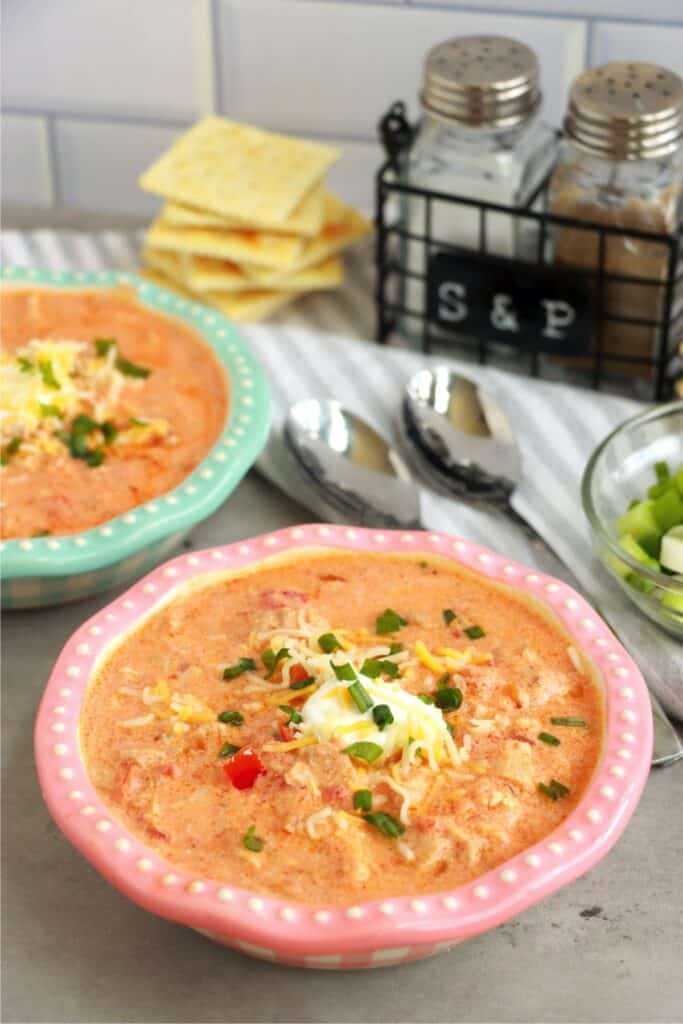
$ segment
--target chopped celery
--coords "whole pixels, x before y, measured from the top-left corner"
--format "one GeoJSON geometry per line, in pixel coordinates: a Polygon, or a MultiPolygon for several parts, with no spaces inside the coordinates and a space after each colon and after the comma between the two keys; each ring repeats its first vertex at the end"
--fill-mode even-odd
{"type": "Polygon", "coordinates": [[[621,548],[629,554],[636,560],[654,571],[659,571],[659,564],[656,559],[652,558],[648,553],[637,541],[632,535],[628,534],[620,539],[619,543],[621,548]]]}
{"type": "Polygon", "coordinates": [[[683,595],[666,592],[662,598],[662,606],[670,610],[683,614],[683,595]]]}
{"type": "Polygon", "coordinates": [[[673,527],[683,523],[683,500],[674,488],[670,488],[663,494],[654,501],[652,508],[652,514],[661,532],[665,533],[673,527]]]}

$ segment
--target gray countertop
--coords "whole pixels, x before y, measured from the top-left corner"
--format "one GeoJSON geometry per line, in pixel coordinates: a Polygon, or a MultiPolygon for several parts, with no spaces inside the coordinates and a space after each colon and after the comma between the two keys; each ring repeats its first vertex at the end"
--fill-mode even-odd
{"type": "MultiPolygon", "coordinates": [[[[50,819],[39,792],[33,763],[32,732],[34,717],[47,676],[62,645],[79,624],[114,595],[110,593],[97,599],[53,609],[6,613],[3,634],[4,704],[3,726],[4,818],[3,841],[3,1021],[42,1022],[385,1021],[409,1022],[548,1021],[653,1022],[680,1021],[683,1007],[683,764],[653,773],[637,812],[621,841],[596,869],[516,919],[443,955],[415,964],[360,973],[303,971],[256,961],[215,945],[192,931],[154,917],[119,895],[64,839],[50,819]]],[[[218,512],[190,536],[196,548],[232,541],[308,519],[307,513],[252,473],[218,512]]]]}

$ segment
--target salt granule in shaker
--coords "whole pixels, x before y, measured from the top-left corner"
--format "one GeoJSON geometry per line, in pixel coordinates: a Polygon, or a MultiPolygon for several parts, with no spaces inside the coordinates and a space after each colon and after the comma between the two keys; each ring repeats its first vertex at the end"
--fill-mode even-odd
{"type": "MultiPolygon", "coordinates": [[[[564,128],[565,137],[550,185],[550,207],[553,214],[609,227],[671,235],[680,222],[683,192],[683,80],[672,72],[652,64],[613,62],[582,73],[572,85],[564,128]]],[[[631,235],[605,233],[603,242],[605,274],[602,284],[593,276],[595,300],[601,302],[599,343],[601,366],[613,375],[652,378],[660,337],[659,323],[665,315],[665,283],[669,277],[669,247],[664,243],[631,235]]],[[[552,233],[554,263],[596,272],[600,264],[600,231],[559,224],[552,233]]],[[[596,340],[590,359],[572,361],[572,366],[594,366],[596,340]]]]}
{"type": "MultiPolygon", "coordinates": [[[[473,36],[452,39],[435,47],[426,55],[421,100],[423,115],[404,170],[405,178],[410,185],[457,196],[515,207],[524,207],[552,165],[556,153],[555,134],[540,118],[541,97],[537,56],[520,41],[499,36],[473,36]]],[[[485,238],[481,234],[479,209],[462,203],[433,200],[429,235],[433,243],[441,242],[500,256],[519,256],[534,247],[533,228],[529,221],[521,228],[516,217],[496,212],[487,213],[485,238]]],[[[409,276],[404,279],[403,306],[416,315],[402,317],[403,333],[418,334],[425,311],[425,281],[409,276]]],[[[426,201],[419,196],[405,195],[401,219],[410,234],[426,235],[426,201]]],[[[428,254],[424,241],[408,238],[404,242],[403,262],[409,274],[426,275],[428,254]]]]}

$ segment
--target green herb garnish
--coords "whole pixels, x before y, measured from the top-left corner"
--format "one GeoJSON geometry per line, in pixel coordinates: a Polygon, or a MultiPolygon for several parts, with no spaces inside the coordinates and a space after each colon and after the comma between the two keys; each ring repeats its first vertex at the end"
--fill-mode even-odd
{"type": "Polygon", "coordinates": [[[288,719],[287,724],[300,724],[303,720],[301,714],[294,708],[289,705],[284,704],[282,705],[278,705],[279,710],[288,715],[288,719]]]}
{"type": "Polygon", "coordinates": [[[384,613],[376,619],[376,634],[380,635],[394,632],[408,624],[406,620],[397,613],[390,609],[386,609],[384,613]]]}
{"type": "Polygon", "coordinates": [[[220,749],[218,754],[219,758],[233,757],[237,752],[241,749],[240,746],[227,742],[220,749]]]}
{"type": "Polygon", "coordinates": [[[313,676],[307,676],[306,678],[294,682],[290,681],[289,688],[293,690],[299,690],[309,686],[316,681],[313,676]]]}
{"type": "Polygon", "coordinates": [[[341,645],[336,637],[333,633],[329,632],[322,635],[318,638],[318,643],[320,647],[325,653],[329,654],[342,647],[341,645]]]}
{"type": "Polygon", "coordinates": [[[394,722],[394,717],[390,707],[386,704],[381,704],[373,707],[372,712],[372,716],[375,723],[378,727],[379,731],[383,731],[385,726],[394,722]]]}
{"type": "Polygon", "coordinates": [[[123,375],[140,378],[147,378],[152,370],[133,363],[120,354],[118,347],[118,342],[114,339],[103,338],[95,340],[95,347],[98,356],[105,357],[114,347],[117,351],[117,355],[114,363],[115,368],[123,375]]]}
{"type": "Polygon", "coordinates": [[[419,700],[426,704],[431,705],[435,705],[435,699],[427,693],[421,693],[417,695],[419,700]]]}
{"type": "Polygon", "coordinates": [[[457,617],[456,613],[452,609],[444,609],[442,613],[444,621],[446,625],[450,625],[457,617]]]}
{"type": "Polygon", "coordinates": [[[370,741],[360,741],[354,743],[343,749],[342,752],[367,762],[372,763],[383,754],[383,748],[379,745],[370,741]]]}
{"type": "Polygon", "coordinates": [[[445,687],[450,686],[451,674],[447,672],[438,678],[436,682],[437,688],[441,688],[445,687]]]}
{"type": "Polygon", "coordinates": [[[373,702],[366,690],[358,680],[348,687],[348,692],[353,700],[358,710],[362,713],[369,709],[373,706],[373,702]]]}
{"type": "Polygon", "coordinates": [[[44,383],[48,387],[55,389],[60,389],[61,386],[55,376],[51,361],[48,360],[44,360],[37,363],[44,383]]]}
{"type": "Polygon", "coordinates": [[[556,746],[560,745],[560,741],[557,737],[552,734],[546,732],[542,732],[538,734],[538,739],[543,742],[551,746],[556,746]]]}
{"type": "Polygon", "coordinates": [[[233,710],[227,710],[218,714],[218,721],[225,724],[242,725],[244,721],[244,717],[239,711],[233,710]]]}
{"type": "Polygon", "coordinates": [[[399,838],[405,831],[405,827],[398,821],[390,815],[383,812],[373,812],[375,813],[364,814],[364,820],[378,828],[386,836],[392,838],[399,838]]]}
{"type": "Polygon", "coordinates": [[[354,791],[353,798],[353,805],[354,809],[368,812],[371,811],[372,805],[372,795],[370,790],[364,789],[354,791]]]}
{"type": "Polygon", "coordinates": [[[101,423],[99,427],[103,435],[106,444],[111,444],[115,439],[118,433],[112,421],[108,420],[101,423]]]}
{"type": "Polygon", "coordinates": [[[19,436],[14,436],[2,450],[0,457],[0,465],[7,465],[14,454],[16,454],[20,447],[22,440],[19,436]]]}
{"type": "Polygon", "coordinates": [[[266,678],[270,678],[273,674],[279,662],[290,657],[290,651],[286,648],[281,648],[276,653],[272,648],[268,648],[263,653],[261,657],[264,665],[268,670],[268,674],[266,678]]]}
{"type": "Polygon", "coordinates": [[[248,671],[255,671],[257,667],[256,662],[253,658],[239,658],[234,665],[226,667],[223,672],[223,680],[231,680],[248,671]]]}
{"type": "Polygon", "coordinates": [[[30,360],[25,357],[21,356],[17,356],[17,361],[19,365],[20,371],[25,373],[30,372],[34,370],[34,364],[30,360]]]}
{"type": "Polygon", "coordinates": [[[53,404],[40,403],[40,415],[44,418],[52,417],[59,418],[61,417],[61,412],[59,408],[53,404]]]}
{"type": "Polygon", "coordinates": [[[470,627],[469,627],[464,630],[465,634],[471,639],[477,639],[485,636],[485,632],[480,625],[475,625],[470,627]]]}
{"type": "Polygon", "coordinates": [[[538,789],[554,801],[555,801],[569,794],[570,789],[553,778],[549,784],[539,783],[538,789]]]}
{"type": "Polygon", "coordinates": [[[435,699],[436,706],[445,711],[457,710],[462,705],[463,697],[462,691],[456,687],[443,686],[438,689],[435,699]]]}
{"type": "Polygon", "coordinates": [[[558,726],[575,727],[586,727],[587,724],[585,720],[577,717],[550,717],[551,724],[558,726]]]}
{"type": "Polygon", "coordinates": [[[261,852],[265,844],[263,840],[255,835],[255,826],[251,825],[247,831],[242,841],[244,848],[252,852],[261,852]]]}
{"type": "Polygon", "coordinates": [[[107,355],[111,349],[117,347],[117,343],[115,339],[111,338],[100,338],[95,340],[95,345],[97,356],[103,357],[107,355]]]}
{"type": "Polygon", "coordinates": [[[402,652],[404,648],[402,644],[397,642],[393,642],[390,646],[389,651],[389,655],[393,655],[402,652]]]}
{"type": "Polygon", "coordinates": [[[345,663],[340,665],[332,664],[333,671],[337,679],[341,681],[355,681],[357,677],[356,673],[350,663],[345,663]]]}
{"type": "Polygon", "coordinates": [[[374,679],[381,675],[386,675],[392,678],[398,678],[400,671],[399,667],[396,663],[389,660],[375,659],[366,659],[361,667],[360,672],[368,678],[374,679]]]}

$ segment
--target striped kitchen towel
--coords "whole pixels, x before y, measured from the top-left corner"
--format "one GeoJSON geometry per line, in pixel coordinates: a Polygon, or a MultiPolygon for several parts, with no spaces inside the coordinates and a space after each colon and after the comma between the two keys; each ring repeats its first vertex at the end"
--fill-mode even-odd
{"type": "MultiPolygon", "coordinates": [[[[607,433],[642,406],[634,401],[526,378],[448,358],[448,363],[483,384],[506,410],[514,427],[523,457],[523,479],[513,499],[514,506],[554,548],[618,634],[669,711],[683,720],[683,646],[639,614],[594,558],[580,500],[580,479],[589,454],[607,433]]],[[[306,296],[265,324],[240,327],[267,369],[273,395],[273,424],[277,431],[291,402],[310,396],[337,398],[397,442],[396,420],[403,386],[419,366],[444,360],[392,347],[381,347],[359,340],[373,336],[372,270],[369,246],[361,246],[349,255],[347,281],[340,291],[306,296]]],[[[108,231],[87,233],[44,231],[3,233],[0,252],[3,264],[31,265],[63,270],[136,269],[143,234],[108,231]]],[[[472,508],[422,489],[422,519],[429,528],[459,534],[545,571],[552,571],[537,547],[516,527],[498,515],[472,508]]],[[[302,500],[268,449],[258,464],[261,471],[295,499],[302,500]]]]}

